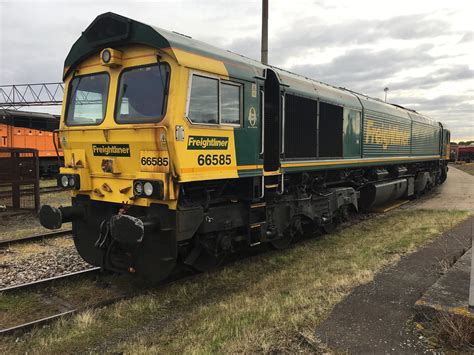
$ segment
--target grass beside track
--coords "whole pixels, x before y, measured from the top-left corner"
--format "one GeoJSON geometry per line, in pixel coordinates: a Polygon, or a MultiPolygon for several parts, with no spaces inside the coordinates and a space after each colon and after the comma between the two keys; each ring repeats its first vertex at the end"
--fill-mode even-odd
{"type": "Polygon", "coordinates": [[[453,167],[474,176],[474,163],[464,163],[462,164],[454,164],[453,167]]]}
{"type": "MultiPolygon", "coordinates": [[[[41,226],[37,215],[32,212],[32,213],[18,215],[4,216],[0,213],[0,240],[4,240],[24,237],[30,235],[48,232],[48,230],[41,226]]],[[[41,205],[48,204],[56,207],[59,206],[69,206],[71,203],[71,195],[70,191],[63,191],[53,193],[41,194],[40,199],[41,205]]],[[[62,228],[70,228],[71,224],[69,223],[65,223],[62,228]]]]}
{"type": "Polygon", "coordinates": [[[88,311],[56,323],[50,327],[36,330],[20,338],[5,338],[0,346],[1,353],[34,351],[48,353],[72,353],[77,351],[147,353],[272,352],[317,351],[325,348],[314,337],[314,329],[354,287],[372,280],[375,273],[384,267],[396,263],[403,254],[411,252],[469,216],[465,211],[393,211],[326,236],[304,241],[285,251],[269,252],[235,262],[211,273],[207,273],[160,288],[154,289],[132,299],[101,309],[88,311]]]}

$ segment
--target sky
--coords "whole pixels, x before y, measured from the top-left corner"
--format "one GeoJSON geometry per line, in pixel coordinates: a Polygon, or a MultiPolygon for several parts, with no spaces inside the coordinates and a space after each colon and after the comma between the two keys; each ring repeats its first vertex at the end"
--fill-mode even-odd
{"type": "MultiPolygon", "coordinates": [[[[384,88],[388,86],[387,100],[416,110],[445,124],[451,131],[453,140],[474,140],[474,54],[473,23],[474,5],[472,1],[402,0],[390,1],[356,0],[269,0],[269,64],[283,68],[337,86],[345,87],[384,100],[384,88]]],[[[92,1],[86,0],[42,1],[0,0],[0,85],[61,81],[63,62],[71,46],[93,19],[101,13],[110,11],[166,29],[175,31],[258,60],[260,56],[261,1],[187,0],[161,1],[92,1]]],[[[59,107],[46,108],[50,113],[58,113],[59,107]]]]}

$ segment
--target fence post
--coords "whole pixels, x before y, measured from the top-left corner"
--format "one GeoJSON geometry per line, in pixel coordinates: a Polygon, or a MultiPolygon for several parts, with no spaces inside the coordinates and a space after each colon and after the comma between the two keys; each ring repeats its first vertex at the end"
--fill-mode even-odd
{"type": "Polygon", "coordinates": [[[18,152],[13,151],[11,156],[13,160],[12,169],[13,167],[13,176],[18,178],[12,180],[11,182],[12,190],[12,204],[14,209],[19,209],[20,207],[20,170],[19,165],[20,161],[18,152]]]}
{"type": "Polygon", "coordinates": [[[34,150],[32,159],[33,158],[35,170],[34,175],[35,182],[34,183],[34,198],[35,212],[39,213],[40,203],[40,190],[39,163],[39,152],[34,150]]]}
{"type": "Polygon", "coordinates": [[[471,225],[471,240],[472,244],[471,251],[471,270],[470,279],[469,298],[469,310],[474,313],[474,234],[472,230],[472,223],[471,225]]]}

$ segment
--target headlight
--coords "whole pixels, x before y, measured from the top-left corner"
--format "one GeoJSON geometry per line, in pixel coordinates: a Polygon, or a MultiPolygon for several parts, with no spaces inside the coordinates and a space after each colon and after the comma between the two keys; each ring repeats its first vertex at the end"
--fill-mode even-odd
{"type": "Polygon", "coordinates": [[[59,174],[57,177],[57,186],[65,188],[73,188],[77,190],[79,190],[81,185],[80,182],[80,175],[78,174],[59,174]]]}
{"type": "Polygon", "coordinates": [[[61,186],[66,188],[67,187],[69,186],[69,179],[67,175],[63,175],[61,178],[61,186]]]}
{"type": "Polygon", "coordinates": [[[145,182],[143,186],[143,189],[146,196],[151,196],[153,193],[153,186],[151,182],[145,182]]]}
{"type": "Polygon", "coordinates": [[[161,200],[163,199],[164,192],[163,183],[161,180],[135,180],[133,184],[134,196],[137,197],[148,197],[161,200]]]}
{"type": "Polygon", "coordinates": [[[141,196],[143,192],[143,185],[141,181],[136,181],[134,184],[134,195],[137,196],[141,196]]]}
{"type": "Polygon", "coordinates": [[[109,63],[109,62],[111,58],[111,54],[109,50],[107,49],[102,52],[102,61],[105,63],[109,63]]]}

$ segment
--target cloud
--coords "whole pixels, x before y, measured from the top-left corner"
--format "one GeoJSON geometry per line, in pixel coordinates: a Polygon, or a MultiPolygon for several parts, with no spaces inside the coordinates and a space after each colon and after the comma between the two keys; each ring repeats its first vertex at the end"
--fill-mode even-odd
{"type": "Polygon", "coordinates": [[[386,81],[397,73],[407,68],[423,67],[432,63],[441,57],[433,57],[426,52],[434,46],[430,44],[425,44],[413,48],[396,50],[396,49],[373,50],[368,48],[360,48],[349,51],[328,63],[314,65],[310,64],[298,65],[293,66],[291,70],[327,83],[352,89],[373,92],[367,89],[373,88],[375,82],[381,83],[386,81]]]}
{"type": "Polygon", "coordinates": [[[463,95],[445,95],[439,96],[435,98],[430,99],[424,98],[415,98],[401,95],[396,97],[397,103],[404,105],[409,106],[417,110],[422,110],[431,111],[446,108],[448,107],[450,111],[466,111],[473,110],[474,106],[470,101],[472,101],[474,97],[472,94],[465,94],[463,95]]]}
{"type": "MultiPolygon", "coordinates": [[[[328,23],[320,17],[309,17],[295,21],[286,29],[270,37],[270,55],[272,62],[278,65],[292,56],[300,56],[310,50],[332,47],[352,45],[366,45],[385,41],[388,39],[409,40],[417,39],[418,40],[427,38],[432,39],[449,33],[449,24],[443,20],[430,17],[429,15],[417,15],[396,16],[388,19],[375,21],[371,20],[355,20],[333,24],[328,23]]],[[[259,44],[259,36],[249,38],[237,38],[230,45],[230,49],[256,58],[256,46],[250,49],[248,43],[259,44]]]]}
{"type": "Polygon", "coordinates": [[[471,31],[469,32],[464,34],[460,40],[459,43],[468,43],[473,41],[473,32],[471,31]]]}
{"type": "Polygon", "coordinates": [[[433,88],[442,83],[454,81],[459,81],[470,80],[474,78],[474,70],[470,69],[466,63],[461,65],[455,65],[451,67],[445,67],[434,71],[424,76],[405,79],[399,83],[390,84],[390,89],[392,90],[421,89],[428,89],[433,88]]]}
{"type": "Polygon", "coordinates": [[[422,97],[412,97],[400,95],[393,95],[390,101],[415,110],[440,121],[459,137],[463,137],[474,136],[474,106],[473,102],[474,96],[474,92],[461,95],[443,95],[430,99],[422,97]]]}

